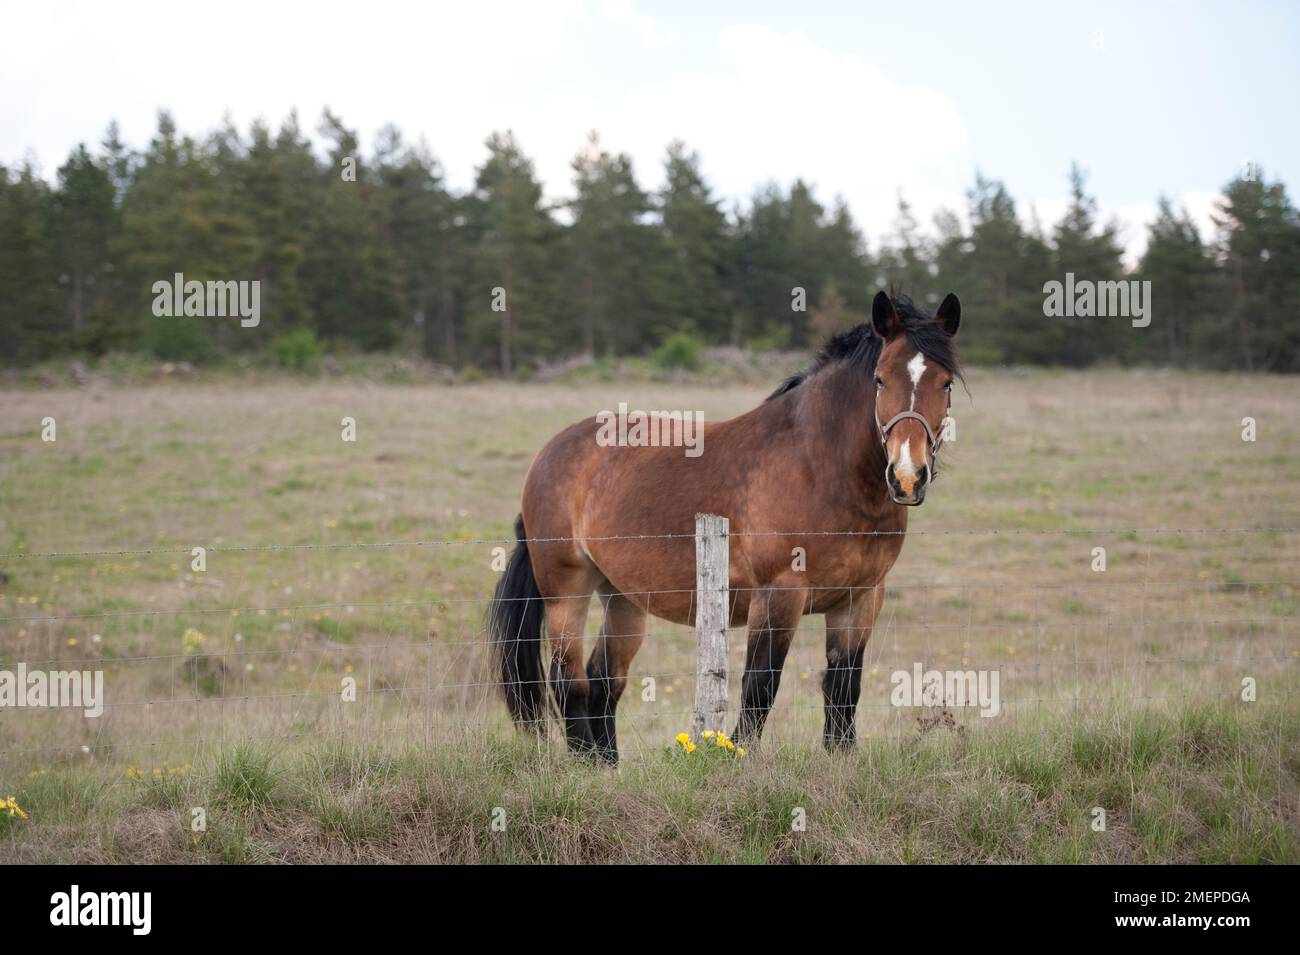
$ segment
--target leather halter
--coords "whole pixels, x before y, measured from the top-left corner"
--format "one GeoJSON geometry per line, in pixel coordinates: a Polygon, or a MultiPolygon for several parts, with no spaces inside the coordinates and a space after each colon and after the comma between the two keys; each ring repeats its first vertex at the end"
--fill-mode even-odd
{"type": "Polygon", "coordinates": [[[892,417],[885,425],[881,426],[877,417],[877,422],[882,444],[886,444],[889,431],[901,420],[908,419],[914,419],[920,422],[925,429],[931,458],[937,453],[942,443],[942,439],[936,436],[928,421],[920,414],[906,409],[892,417]]]}
{"type": "MultiPolygon", "coordinates": [[[[879,421],[878,404],[874,410],[875,419],[883,448],[886,448],[889,431],[899,422],[908,419],[914,419],[920,422],[924,429],[927,437],[927,448],[931,465],[927,470],[925,485],[927,489],[934,477],[933,463],[943,443],[942,428],[951,416],[951,390],[948,391],[948,404],[939,436],[936,436],[928,421],[919,413],[909,410],[905,410],[898,413],[882,426],[879,421]]],[[[916,502],[906,503],[906,506],[915,506],[916,502]]]]}
{"type": "MultiPolygon", "coordinates": [[[[926,433],[929,453],[932,460],[938,452],[943,443],[942,430],[937,437],[928,421],[919,413],[909,410],[902,411],[893,416],[887,423],[882,426],[879,421],[878,404],[875,409],[875,418],[882,445],[886,445],[889,432],[899,421],[907,419],[914,419],[920,422],[926,433]]],[[[951,408],[951,394],[949,390],[948,399],[948,406],[945,413],[944,423],[950,418],[951,408]]]]}

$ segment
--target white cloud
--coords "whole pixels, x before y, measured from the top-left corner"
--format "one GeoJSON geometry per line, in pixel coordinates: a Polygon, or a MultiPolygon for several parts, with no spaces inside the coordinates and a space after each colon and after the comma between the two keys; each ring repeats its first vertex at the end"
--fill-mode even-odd
{"type": "MultiPolygon", "coordinates": [[[[1149,226],[1158,217],[1158,204],[1153,201],[1118,207],[1116,214],[1121,224],[1120,238],[1126,249],[1124,259],[1126,266],[1135,267],[1145,253],[1149,238],[1149,226]]],[[[1185,208],[1199,232],[1202,242],[1212,244],[1216,237],[1216,228],[1212,216],[1221,194],[1211,191],[1187,191],[1171,198],[1175,213],[1180,213],[1185,208]]]]}
{"type": "Polygon", "coordinates": [[[768,179],[787,185],[798,175],[814,183],[823,202],[844,194],[874,245],[892,221],[900,186],[923,223],[938,205],[959,203],[971,167],[966,126],[951,98],[925,87],[898,83],[862,56],[835,53],[804,36],[753,24],[720,29],[711,52],[691,59],[692,67],[664,68],[654,51],[682,40],[678,29],[636,9],[629,0],[540,4],[502,0],[426,8],[373,1],[361,17],[353,5],[314,4],[310,17],[291,5],[233,2],[215,16],[196,7],[140,4],[129,17],[98,3],[20,7],[13,35],[25,37],[0,64],[0,161],[13,161],[32,148],[49,176],[77,141],[97,142],[110,119],[117,118],[127,142],[140,148],[152,137],[158,108],[171,108],[182,131],[205,132],[228,116],[242,129],[259,116],[275,124],[295,106],[305,132],[313,133],[322,108],[329,105],[370,144],[378,127],[391,120],[412,138],[425,137],[456,189],[469,188],[490,132],[511,127],[535,161],[551,200],[569,194],[572,158],[592,128],[600,131],[606,148],[631,153],[640,179],[649,188],[661,183],[663,151],[672,139],[681,138],[702,154],[705,171],[723,198],[742,201],[768,179]],[[595,36],[616,52],[645,58],[607,85],[584,77],[566,86],[559,64],[581,62],[595,36]]]}
{"type": "MultiPolygon", "coordinates": [[[[1118,238],[1124,250],[1122,258],[1126,267],[1135,268],[1146,250],[1149,237],[1149,226],[1158,216],[1158,205],[1156,201],[1122,204],[1112,208],[1101,206],[1098,211],[1098,223],[1105,224],[1115,220],[1119,224],[1118,238]]],[[[1216,230],[1212,218],[1220,193],[1213,191],[1186,191],[1172,197],[1172,204],[1176,213],[1186,208],[1198,230],[1202,241],[1209,244],[1215,240],[1216,230]]],[[[1030,223],[1031,211],[1036,212],[1045,236],[1050,240],[1053,227],[1064,215],[1071,201],[1070,197],[1064,195],[1037,199],[1024,204],[1020,215],[1026,226],[1030,223]]]]}
{"type": "MultiPolygon", "coordinates": [[[[809,180],[825,203],[843,194],[874,249],[891,230],[900,188],[926,230],[940,206],[966,216],[966,197],[975,165],[966,121],[951,96],[923,85],[898,81],[865,56],[832,50],[803,34],[750,24],[725,25],[707,44],[692,43],[687,57],[680,28],[626,0],[563,0],[551,3],[498,0],[426,7],[371,0],[362,16],[352,3],[298,6],[232,0],[217,15],[194,6],[141,2],[127,16],[103,3],[27,4],[12,11],[12,36],[21,37],[0,61],[0,161],[11,162],[33,149],[49,176],[77,141],[97,142],[110,119],[120,119],[125,140],[139,148],[152,136],[157,108],[171,108],[184,131],[213,129],[227,113],[241,129],[259,115],[275,124],[295,106],[308,134],[327,104],[360,132],[367,147],[381,124],[394,122],[414,140],[424,136],[457,190],[469,188],[491,131],[514,128],[554,201],[570,194],[571,160],[592,128],[600,131],[605,148],[630,153],[643,186],[660,186],[665,147],[677,137],[702,154],[704,172],[721,197],[743,203],[766,181],[809,180]],[[595,44],[627,65],[606,81],[581,68],[595,44]]],[[[1131,259],[1141,254],[1154,203],[1119,208],[1131,259]]],[[[1208,236],[1213,192],[1180,195],[1208,236]]],[[[1060,216],[1067,200],[1050,196],[1033,202],[1046,229],[1060,216]]],[[[1020,199],[1021,213],[1028,220],[1031,203],[1020,199]]]]}
{"type": "Polygon", "coordinates": [[[682,37],[681,32],[677,27],[665,24],[648,15],[638,13],[628,0],[605,0],[600,9],[601,18],[611,23],[632,28],[637,34],[643,46],[653,49],[674,45],[681,42],[682,37]]]}
{"type": "Polygon", "coordinates": [[[605,148],[631,154],[643,184],[659,184],[665,145],[679,137],[701,153],[705,172],[722,196],[746,200],[757,186],[771,179],[786,185],[799,175],[814,184],[825,203],[841,193],[870,232],[873,246],[893,219],[900,187],[923,223],[939,205],[959,203],[970,166],[967,128],[952,99],[928,88],[898,84],[861,56],[835,54],[802,35],[781,33],[762,26],[729,26],[718,34],[716,63],[708,70],[680,73],[637,85],[611,100],[569,90],[546,95],[517,127],[526,147],[537,157],[551,194],[568,190],[568,162],[588,129],[600,129],[605,148]]]}
{"type": "Polygon", "coordinates": [[[444,5],[323,3],[308,6],[231,0],[216,13],[201,6],[160,2],[133,4],[128,14],[105,3],[28,4],[13,11],[12,43],[0,63],[0,157],[8,161],[33,148],[49,173],[77,141],[97,142],[110,119],[119,119],[127,142],[141,147],[153,134],[157,109],[170,108],[183,131],[209,131],[228,113],[241,129],[259,115],[276,124],[296,106],[304,129],[312,133],[323,107],[329,105],[369,141],[379,126],[391,120],[411,136],[426,135],[436,154],[458,172],[481,161],[485,136],[529,109],[529,92],[585,10],[578,0],[545,4],[506,0],[444,5]]]}

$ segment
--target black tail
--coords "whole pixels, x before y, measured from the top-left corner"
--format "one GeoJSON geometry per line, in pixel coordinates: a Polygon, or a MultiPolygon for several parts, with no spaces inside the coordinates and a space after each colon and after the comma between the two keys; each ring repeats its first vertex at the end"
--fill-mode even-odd
{"type": "Polygon", "coordinates": [[[528,550],[523,519],[520,514],[515,525],[517,543],[504,573],[498,583],[489,610],[488,625],[508,707],[515,722],[541,732],[544,728],[546,693],[541,658],[541,635],[543,619],[543,606],[528,550]]]}

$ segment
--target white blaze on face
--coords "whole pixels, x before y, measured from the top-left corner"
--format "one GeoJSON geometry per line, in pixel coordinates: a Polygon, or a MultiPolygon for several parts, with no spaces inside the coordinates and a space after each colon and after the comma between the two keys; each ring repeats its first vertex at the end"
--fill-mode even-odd
{"type": "Polygon", "coordinates": [[[910,448],[910,439],[905,439],[900,449],[898,458],[894,465],[895,476],[902,490],[907,494],[911,494],[916,483],[917,473],[911,457],[910,448]]]}
{"type": "Polygon", "coordinates": [[[907,363],[907,369],[912,385],[912,392],[909,410],[915,410],[915,403],[918,386],[927,367],[922,353],[918,351],[912,359],[907,363]]]}
{"type": "MultiPolygon", "coordinates": [[[[913,460],[909,437],[902,441],[890,463],[899,486],[904,493],[909,495],[913,493],[918,475],[918,468],[926,464],[925,455],[928,449],[923,441],[921,447],[922,458],[919,462],[913,460]]],[[[924,356],[918,351],[906,366],[912,387],[912,392],[908,410],[915,411],[915,403],[919,385],[927,369],[924,356]]]]}

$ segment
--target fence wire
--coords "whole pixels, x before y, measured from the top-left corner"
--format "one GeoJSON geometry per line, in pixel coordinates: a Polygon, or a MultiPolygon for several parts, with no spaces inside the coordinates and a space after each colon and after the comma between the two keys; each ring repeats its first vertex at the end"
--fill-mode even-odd
{"type": "MultiPolygon", "coordinates": [[[[330,740],[361,729],[375,737],[414,728],[416,738],[432,741],[435,721],[444,733],[505,729],[504,683],[491,668],[492,638],[482,627],[463,624],[453,640],[438,634],[350,644],[307,632],[305,615],[468,611],[481,616],[492,599],[483,595],[214,607],[126,608],[65,613],[12,613],[0,618],[8,633],[0,646],[0,668],[88,667],[116,674],[136,695],[103,700],[104,719],[76,724],[77,708],[0,708],[0,757],[43,756],[55,758],[209,745],[237,740],[330,740]],[[287,621],[292,646],[236,647],[119,653],[117,642],[154,642],[168,618],[238,617],[244,614],[287,621]],[[116,634],[111,647],[95,634],[92,653],[58,654],[55,633],[93,621],[152,622],[153,632],[116,634]],[[47,714],[55,730],[33,743],[16,720],[18,712],[47,714]],[[221,719],[219,734],[201,728],[208,718],[183,711],[240,710],[243,717],[221,719]],[[287,722],[286,732],[258,734],[261,724],[287,722]],[[343,700],[339,683],[352,679],[355,699],[343,700]],[[172,719],[178,731],[159,734],[156,724],[172,719]],[[280,686],[258,683],[272,666],[280,686]],[[23,640],[32,648],[18,651],[12,643],[23,640]],[[143,724],[123,716],[144,714],[143,724]]],[[[965,579],[903,580],[862,587],[729,587],[734,607],[754,593],[802,592],[809,612],[817,596],[833,591],[851,601],[884,588],[887,594],[955,592],[988,594],[982,603],[945,609],[967,616],[962,622],[882,616],[871,631],[861,662],[833,668],[865,680],[951,664],[960,672],[1032,673],[1032,679],[997,701],[1010,712],[1124,703],[1224,703],[1238,698],[1237,677],[1268,676],[1273,697],[1261,703],[1281,708],[1295,701],[1296,613],[1286,609],[1300,582],[1281,576],[1258,579],[1131,579],[1094,575],[1070,582],[965,579]],[[994,612],[1007,594],[1114,593],[1126,587],[1142,591],[1139,614],[1118,619],[1110,609],[1093,619],[1042,619],[1017,621],[977,622],[975,612],[994,612]],[[1215,594],[1237,599],[1275,594],[1284,612],[1147,616],[1151,592],[1215,594]],[[1160,689],[1143,685],[1157,667],[1191,675],[1193,684],[1160,689]],[[1168,635],[1187,641],[1189,633],[1206,645],[1186,653],[1161,642],[1168,635]],[[1236,641],[1236,650],[1208,646],[1223,630],[1236,641]],[[1231,677],[1206,687],[1212,668],[1231,668],[1231,677]],[[1004,651],[972,643],[1002,639],[1004,651]],[[1018,644],[1033,644],[1018,659],[1018,644]]],[[[647,679],[666,697],[685,698],[695,677],[693,634],[680,628],[592,634],[614,645],[626,639],[657,656],[632,661],[620,714],[620,736],[662,747],[668,729],[683,726],[692,709],[640,694],[647,679]]],[[[1040,529],[997,528],[910,530],[910,535],[1069,536],[1290,534],[1292,527],[1040,529]]],[[[428,540],[207,546],[207,554],[516,544],[515,538],[452,538],[428,540]]],[[[827,661],[800,659],[819,648],[807,642],[779,665],[744,667],[746,637],[733,615],[730,651],[732,674],[808,682],[828,671],[827,661]]],[[[870,728],[863,738],[904,741],[927,731],[922,724],[897,733],[881,729],[923,722],[915,708],[864,693],[857,704],[870,728]]],[[[0,560],[116,558],[192,554],[189,547],[0,553],[0,560]]],[[[739,530],[729,537],[891,537],[904,532],[739,530]]],[[[695,539],[694,532],[582,537],[531,537],[529,543],[695,539]]],[[[793,700],[778,697],[773,712],[798,720],[825,712],[801,693],[793,700]]],[[[655,598],[698,596],[694,587],[625,593],[653,611],[655,598]]],[[[801,622],[789,632],[827,637],[863,629],[801,622]]],[[[548,601],[593,601],[588,593],[551,596],[548,601]]],[[[952,702],[942,698],[921,713],[947,709],[952,702]]],[[[63,647],[76,652],[82,637],[69,637],[63,647]]],[[[394,638],[399,628],[391,623],[377,628],[394,638]]]]}

